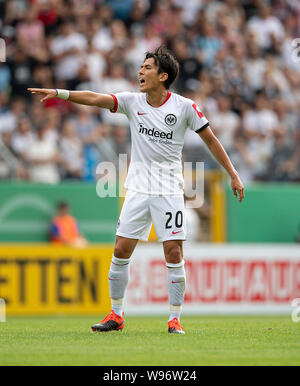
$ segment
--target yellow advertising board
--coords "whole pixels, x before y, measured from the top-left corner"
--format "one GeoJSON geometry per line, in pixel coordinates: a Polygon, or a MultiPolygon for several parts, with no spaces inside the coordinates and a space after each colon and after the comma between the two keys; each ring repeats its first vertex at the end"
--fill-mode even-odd
{"type": "Polygon", "coordinates": [[[0,244],[0,298],[5,299],[7,315],[30,314],[76,314],[83,313],[87,314],[104,313],[110,310],[110,302],[108,282],[108,273],[113,249],[112,245],[95,245],[82,249],[78,249],[62,246],[53,246],[49,244],[0,244]]]}

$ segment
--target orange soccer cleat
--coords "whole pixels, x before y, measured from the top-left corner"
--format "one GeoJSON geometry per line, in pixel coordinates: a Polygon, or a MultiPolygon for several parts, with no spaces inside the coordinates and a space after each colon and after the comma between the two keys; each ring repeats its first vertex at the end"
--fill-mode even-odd
{"type": "Polygon", "coordinates": [[[116,330],[122,330],[124,327],[124,319],[123,321],[124,312],[122,316],[122,317],[118,315],[112,310],[103,320],[96,324],[95,324],[91,327],[93,332],[94,331],[101,332],[106,332],[116,330]]]}
{"type": "Polygon", "coordinates": [[[185,334],[185,333],[182,326],[181,326],[179,321],[178,318],[173,318],[172,320],[168,322],[168,332],[170,333],[185,334]]]}

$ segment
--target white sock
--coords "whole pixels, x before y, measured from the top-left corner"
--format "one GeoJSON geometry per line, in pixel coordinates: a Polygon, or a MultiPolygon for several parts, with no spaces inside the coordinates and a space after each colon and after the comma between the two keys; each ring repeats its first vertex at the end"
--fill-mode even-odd
{"type": "Polygon", "coordinates": [[[109,284],[112,309],[117,315],[122,316],[123,310],[123,300],[128,282],[129,278],[129,259],[123,259],[117,258],[113,256],[109,273],[109,284]]]}
{"type": "Polygon", "coordinates": [[[123,298],[119,299],[111,299],[112,309],[117,315],[122,316],[123,312],[123,298]]]}
{"type": "Polygon", "coordinates": [[[170,316],[169,321],[176,317],[180,321],[180,316],[182,309],[182,304],[184,300],[186,278],[184,266],[184,260],[178,264],[166,263],[167,269],[167,282],[169,299],[170,307],[170,316]]]}
{"type": "Polygon", "coordinates": [[[174,306],[170,305],[170,316],[168,321],[173,320],[171,319],[177,318],[180,322],[180,317],[182,309],[182,306],[174,306]]]}

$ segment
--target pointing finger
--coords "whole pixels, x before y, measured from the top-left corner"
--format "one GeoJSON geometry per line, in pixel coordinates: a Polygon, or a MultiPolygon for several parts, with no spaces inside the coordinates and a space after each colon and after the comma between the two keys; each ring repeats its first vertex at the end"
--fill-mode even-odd
{"type": "Polygon", "coordinates": [[[45,90],[38,88],[28,88],[27,90],[34,94],[37,93],[46,93],[45,90]]]}

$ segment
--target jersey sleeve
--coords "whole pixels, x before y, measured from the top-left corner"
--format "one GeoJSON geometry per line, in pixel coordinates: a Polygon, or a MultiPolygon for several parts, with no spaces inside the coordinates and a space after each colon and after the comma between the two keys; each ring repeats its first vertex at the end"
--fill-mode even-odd
{"type": "Polygon", "coordinates": [[[189,128],[195,132],[198,133],[205,129],[205,128],[209,126],[209,123],[207,119],[203,114],[200,109],[196,104],[196,103],[191,100],[188,102],[187,111],[187,123],[189,128]]]}
{"type": "Polygon", "coordinates": [[[114,108],[111,110],[109,110],[113,113],[121,113],[127,115],[129,114],[129,109],[131,98],[132,100],[133,93],[129,92],[122,92],[114,94],[110,94],[114,99],[115,105],[114,103],[114,108]]]}

